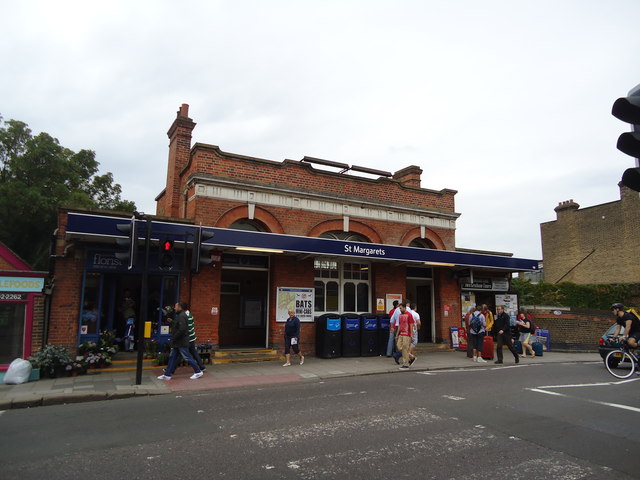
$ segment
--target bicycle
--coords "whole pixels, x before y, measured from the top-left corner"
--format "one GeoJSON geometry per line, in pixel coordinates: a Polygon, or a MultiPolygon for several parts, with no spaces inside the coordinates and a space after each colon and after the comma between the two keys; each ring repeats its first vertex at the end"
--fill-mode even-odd
{"type": "Polygon", "coordinates": [[[619,349],[610,351],[607,355],[605,361],[606,367],[610,374],[619,379],[625,379],[631,377],[636,370],[640,375],[639,359],[636,353],[631,351],[626,341],[623,341],[619,349]],[[630,368],[626,368],[628,362],[630,368]]]}

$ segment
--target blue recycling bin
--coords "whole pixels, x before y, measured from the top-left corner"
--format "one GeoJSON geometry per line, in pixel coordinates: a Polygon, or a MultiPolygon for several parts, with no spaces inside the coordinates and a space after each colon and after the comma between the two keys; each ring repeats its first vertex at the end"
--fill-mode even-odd
{"type": "Polygon", "coordinates": [[[361,322],[360,315],[355,313],[346,313],[341,316],[342,324],[342,357],[355,357],[360,356],[361,334],[361,322]]]}
{"type": "Polygon", "coordinates": [[[342,328],[340,315],[336,313],[327,313],[316,318],[316,356],[323,358],[336,358],[341,356],[341,350],[342,328]]]}
{"type": "Polygon", "coordinates": [[[388,314],[382,314],[378,316],[379,327],[378,330],[378,355],[382,356],[386,356],[389,335],[390,323],[390,318],[388,314]]]}
{"type": "Polygon", "coordinates": [[[361,314],[361,356],[379,356],[378,336],[379,320],[377,315],[373,314],[361,314]]]}

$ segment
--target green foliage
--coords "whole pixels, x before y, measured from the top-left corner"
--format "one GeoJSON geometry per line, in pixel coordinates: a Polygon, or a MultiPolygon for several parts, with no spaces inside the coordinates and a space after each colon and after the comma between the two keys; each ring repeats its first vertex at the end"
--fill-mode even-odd
{"type": "Polygon", "coordinates": [[[520,304],[558,306],[592,309],[608,310],[613,303],[619,302],[628,307],[636,304],[640,295],[640,284],[604,284],[582,285],[566,282],[555,284],[540,282],[535,284],[528,280],[514,278],[511,283],[512,290],[519,295],[520,304]]]}
{"type": "Polygon", "coordinates": [[[50,237],[57,225],[57,209],[60,205],[89,208],[100,208],[130,212],[135,211],[135,203],[121,199],[121,185],[113,183],[113,176],[110,172],[98,176],[98,163],[95,159],[95,152],[83,149],[76,153],[60,145],[57,139],[44,132],[35,136],[24,122],[13,120],[4,121],[0,115],[0,223],[5,227],[0,230],[0,240],[36,269],[47,269],[50,237]]]}
{"type": "Polygon", "coordinates": [[[62,371],[67,365],[72,363],[73,361],[70,354],[65,347],[60,346],[46,345],[43,349],[37,352],[28,359],[34,368],[39,368],[47,374],[54,377],[58,371],[62,371]]]}

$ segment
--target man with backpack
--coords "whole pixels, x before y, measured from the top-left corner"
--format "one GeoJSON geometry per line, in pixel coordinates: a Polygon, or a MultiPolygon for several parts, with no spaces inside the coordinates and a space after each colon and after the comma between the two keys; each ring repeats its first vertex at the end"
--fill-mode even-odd
{"type": "Polygon", "coordinates": [[[486,363],[486,361],[481,357],[483,344],[486,333],[486,320],[484,316],[476,305],[468,320],[468,342],[472,344],[473,358],[474,362],[486,363]]]}
{"type": "Polygon", "coordinates": [[[621,337],[622,340],[626,339],[630,348],[638,348],[638,342],[640,339],[640,318],[631,311],[625,311],[623,304],[619,303],[614,303],[611,308],[613,313],[616,317],[617,326],[612,338],[621,337]],[[624,329],[624,335],[619,335],[623,327],[624,329]]]}

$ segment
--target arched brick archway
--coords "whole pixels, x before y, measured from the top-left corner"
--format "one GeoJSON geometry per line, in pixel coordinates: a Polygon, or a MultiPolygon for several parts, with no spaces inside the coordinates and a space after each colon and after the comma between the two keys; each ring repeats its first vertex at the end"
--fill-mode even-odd
{"type": "MultiPolygon", "coordinates": [[[[361,235],[368,239],[369,242],[374,243],[382,243],[381,238],[375,230],[361,222],[350,220],[349,223],[349,232],[356,233],[361,235]]],[[[318,237],[325,232],[334,231],[343,231],[343,219],[336,219],[334,220],[329,220],[319,223],[308,232],[307,236],[312,237],[318,237]]]]}
{"type": "MultiPolygon", "coordinates": [[[[269,212],[259,207],[255,207],[254,216],[253,220],[255,220],[265,225],[266,229],[271,233],[285,233],[283,228],[279,221],[269,212]]],[[[215,226],[222,228],[228,228],[235,222],[249,217],[248,210],[248,206],[239,206],[233,208],[222,215],[215,226]]]]}
{"type": "Polygon", "coordinates": [[[417,239],[425,241],[426,244],[430,244],[430,248],[441,250],[446,250],[445,244],[442,240],[436,233],[429,229],[425,229],[425,236],[423,239],[421,236],[421,231],[419,227],[416,227],[406,232],[403,236],[400,243],[401,246],[408,246],[412,241],[417,239]]]}

